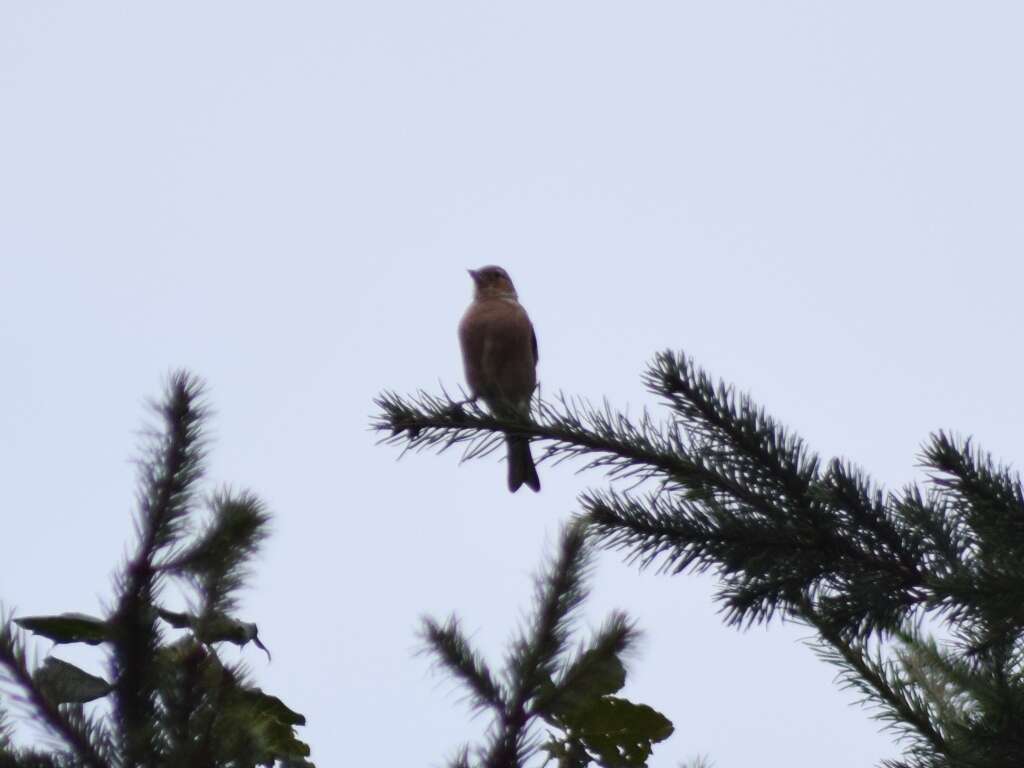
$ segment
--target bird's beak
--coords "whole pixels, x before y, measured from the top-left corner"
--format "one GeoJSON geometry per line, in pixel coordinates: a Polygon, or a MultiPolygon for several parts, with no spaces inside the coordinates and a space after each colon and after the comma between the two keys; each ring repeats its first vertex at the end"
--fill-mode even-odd
{"type": "Polygon", "coordinates": [[[471,269],[467,269],[468,274],[470,275],[474,282],[474,283],[478,282],[478,272],[475,270],[471,269]]]}

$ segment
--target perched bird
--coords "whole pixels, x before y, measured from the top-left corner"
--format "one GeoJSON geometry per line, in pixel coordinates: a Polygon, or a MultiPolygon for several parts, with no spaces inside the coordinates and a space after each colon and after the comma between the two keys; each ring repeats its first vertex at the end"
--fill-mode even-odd
{"type": "MultiPolygon", "coordinates": [[[[532,394],[536,386],[537,342],[532,324],[524,308],[519,304],[516,290],[506,271],[499,266],[486,266],[476,270],[468,270],[475,284],[474,298],[459,324],[459,336],[468,387],[473,398],[481,398],[498,418],[528,419],[532,394]]],[[[508,469],[508,488],[514,493],[523,483],[535,491],[540,491],[540,483],[530,449],[529,438],[510,435],[506,437],[508,469]]]]}

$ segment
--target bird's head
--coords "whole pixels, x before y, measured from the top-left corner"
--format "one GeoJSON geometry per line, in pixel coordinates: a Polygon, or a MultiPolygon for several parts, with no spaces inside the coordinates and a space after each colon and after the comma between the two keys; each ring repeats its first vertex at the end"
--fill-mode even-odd
{"type": "Polygon", "coordinates": [[[491,265],[468,271],[475,284],[475,298],[502,298],[517,299],[517,294],[514,286],[507,272],[501,267],[491,265]]]}

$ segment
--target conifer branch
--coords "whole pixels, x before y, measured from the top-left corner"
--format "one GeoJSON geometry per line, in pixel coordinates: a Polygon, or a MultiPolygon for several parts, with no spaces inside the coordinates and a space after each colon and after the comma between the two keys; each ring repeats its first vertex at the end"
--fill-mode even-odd
{"type": "Polygon", "coordinates": [[[573,618],[586,594],[584,583],[590,567],[590,549],[582,525],[576,524],[563,531],[558,555],[548,564],[535,584],[535,608],[527,625],[513,642],[500,683],[496,681],[482,657],[473,650],[453,617],[443,625],[425,618],[422,634],[427,649],[447,671],[468,687],[473,708],[494,715],[485,746],[474,751],[472,761],[468,747],[460,750],[449,764],[455,768],[521,768],[540,747],[532,726],[541,719],[564,734],[542,745],[551,756],[560,755],[558,765],[583,767],[595,761],[601,766],[640,765],[637,760],[649,754],[652,744],[671,735],[672,724],[653,709],[611,696],[625,684],[626,671],[621,659],[636,639],[638,633],[625,614],[615,612],[595,635],[572,656],[567,651],[573,618]],[[630,761],[623,762],[621,754],[631,754],[630,761]]]}
{"type": "Polygon", "coordinates": [[[38,721],[48,729],[82,765],[88,768],[106,768],[112,765],[106,745],[107,737],[102,727],[78,712],[61,709],[49,699],[36,683],[29,666],[23,640],[9,618],[0,616],[0,664],[3,668],[6,676],[22,693],[22,700],[36,714],[38,721]]]}
{"type": "Polygon", "coordinates": [[[589,642],[581,646],[571,658],[566,658],[554,681],[553,689],[537,703],[537,709],[543,709],[550,706],[552,701],[568,695],[572,695],[587,685],[589,681],[599,677],[606,671],[610,660],[621,660],[632,650],[640,636],[639,630],[624,612],[615,611],[605,622],[589,642]]]}
{"type": "MultiPolygon", "coordinates": [[[[836,464],[824,479],[818,477],[819,462],[798,439],[788,435],[746,397],[736,398],[723,386],[716,391],[706,374],[694,370],[684,357],[666,353],[658,357],[647,376],[648,384],[667,397],[683,419],[694,420],[657,425],[646,412],[635,423],[606,404],[601,409],[561,396],[554,404],[537,401],[534,423],[502,422],[476,407],[422,394],[411,403],[389,392],[377,401],[383,410],[374,427],[393,433],[384,442],[407,442],[407,451],[467,443],[467,456],[476,456],[475,443],[501,432],[523,434],[549,441],[542,458],[559,460],[586,455],[590,462],[583,468],[605,467],[615,477],[657,480],[663,490],[679,491],[686,500],[713,508],[720,523],[746,528],[765,561],[762,544],[776,539],[791,546],[788,564],[798,567],[802,581],[823,580],[824,575],[847,563],[854,574],[868,567],[872,574],[887,573],[885,591],[895,579],[905,580],[913,559],[904,551],[885,551],[901,544],[891,521],[875,507],[856,506],[847,511],[823,498],[831,492],[841,503],[847,474],[836,464]],[[857,519],[863,542],[845,535],[846,521],[857,519]]],[[[865,620],[859,631],[871,631],[864,609],[847,604],[835,608],[859,613],[865,620]]]]}
{"type": "Polygon", "coordinates": [[[535,592],[537,608],[529,627],[514,643],[507,662],[507,702],[484,763],[487,768],[516,768],[537,748],[529,739],[528,727],[531,717],[528,704],[540,691],[542,686],[552,678],[557,668],[558,658],[566,649],[573,615],[586,597],[585,581],[590,561],[584,528],[577,524],[568,528],[562,536],[559,554],[537,581],[535,592]]]}
{"type": "Polygon", "coordinates": [[[227,615],[236,609],[236,594],[249,576],[249,562],[257,553],[261,544],[269,534],[270,517],[262,501],[250,493],[234,494],[225,491],[215,494],[210,500],[211,519],[192,544],[161,566],[160,570],[183,576],[195,582],[202,600],[202,614],[208,617],[227,615]]]}
{"type": "Polygon", "coordinates": [[[668,481],[674,475],[686,476],[702,470],[680,459],[673,449],[675,436],[661,432],[652,421],[643,417],[637,426],[623,415],[613,412],[609,406],[602,410],[581,401],[572,401],[562,397],[555,404],[535,400],[534,421],[526,422],[499,418],[483,410],[479,405],[420,392],[414,399],[386,391],[374,401],[381,411],[372,419],[372,429],[389,434],[382,441],[387,444],[405,443],[404,452],[431,449],[443,452],[456,445],[463,445],[465,458],[476,458],[487,455],[500,443],[500,436],[508,434],[549,441],[543,458],[562,460],[583,456],[589,457],[585,468],[605,468],[612,476],[642,479],[658,476],[668,481]]]}
{"type": "Polygon", "coordinates": [[[809,488],[818,476],[819,459],[809,452],[801,439],[789,434],[746,395],[737,396],[732,388],[720,382],[716,387],[709,375],[697,368],[689,358],[667,350],[658,355],[643,377],[649,391],[664,398],[681,419],[685,429],[691,437],[704,438],[707,452],[712,454],[736,475],[743,477],[746,485],[762,489],[766,498],[780,496],[801,505],[803,512],[812,513],[813,509],[807,505],[809,488]]]}
{"type": "Polygon", "coordinates": [[[254,643],[270,655],[257,636],[257,626],[229,616],[251,561],[267,533],[270,518],[261,502],[250,493],[219,492],[209,499],[211,514],[206,526],[193,534],[189,525],[205,453],[203,423],[207,413],[199,380],[185,373],[172,375],[164,402],[155,408],[163,420],[162,430],[151,433],[148,455],[141,465],[136,546],[115,580],[116,604],[107,619],[76,612],[20,618],[15,623],[56,643],[82,643],[107,646],[112,683],[53,656],[31,675],[9,621],[0,626],[0,666],[8,660],[14,682],[23,689],[38,718],[73,747],[71,751],[40,753],[7,749],[0,732],[0,768],[10,756],[16,766],[95,766],[160,768],[193,765],[208,767],[282,764],[295,768],[310,768],[309,747],[296,737],[295,728],[305,724],[305,717],[248,682],[243,665],[222,665],[214,647],[219,642],[254,643]],[[167,611],[158,599],[168,576],[192,583],[198,594],[199,614],[167,611]],[[112,695],[111,713],[95,720],[86,715],[82,703],[112,695]],[[161,624],[188,631],[173,644],[163,643],[161,624]]]}
{"type": "Polygon", "coordinates": [[[153,435],[149,459],[141,465],[138,520],[139,542],[137,550],[118,579],[118,602],[111,622],[114,632],[114,652],[112,656],[115,713],[121,724],[126,767],[155,764],[164,746],[155,725],[158,711],[157,694],[158,681],[155,660],[160,637],[154,604],[159,588],[158,556],[180,538],[190,510],[196,484],[202,474],[205,449],[202,426],[208,410],[201,404],[202,386],[198,379],[180,371],[171,377],[164,402],[153,407],[162,418],[164,431],[153,435]]]}
{"type": "Polygon", "coordinates": [[[633,421],[606,404],[599,408],[563,395],[552,402],[535,401],[533,422],[507,423],[477,408],[425,394],[408,400],[390,393],[379,399],[375,428],[391,432],[384,442],[405,443],[407,451],[465,445],[465,459],[484,455],[502,434],[523,434],[541,443],[549,463],[584,457],[584,469],[603,468],[612,477],[654,482],[654,492],[590,491],[582,496],[584,520],[601,546],[623,551],[631,562],[672,572],[713,570],[721,580],[717,595],[728,623],[740,625],[770,621],[777,614],[815,627],[824,656],[844,670],[843,678],[881,708],[881,716],[914,737],[909,755],[914,766],[998,766],[1016,764],[1024,750],[1017,733],[1024,718],[1024,489],[1020,477],[966,443],[939,432],[924,449],[923,464],[931,472],[932,488],[927,494],[912,485],[898,494],[885,492],[846,460],[824,462],[748,397],[714,381],[683,354],[660,353],[644,377],[649,389],[667,403],[671,417],[659,424],[646,412],[633,421]],[[958,656],[940,651],[932,640],[907,631],[927,616],[941,619],[960,647],[958,656]],[[892,659],[869,653],[872,642],[898,645],[892,659]]]}
{"type": "Polygon", "coordinates": [[[845,685],[860,690],[868,701],[880,707],[879,718],[888,722],[890,727],[916,740],[916,746],[912,753],[919,757],[948,753],[944,738],[931,717],[927,705],[905,678],[899,674],[897,669],[880,658],[872,659],[868,651],[866,641],[849,639],[843,636],[830,621],[820,615],[807,601],[801,610],[800,618],[818,631],[819,637],[817,649],[821,656],[841,667],[841,678],[845,685]]]}
{"type": "Polygon", "coordinates": [[[134,561],[152,564],[156,559],[157,553],[180,537],[190,511],[197,483],[203,474],[206,454],[206,442],[203,426],[210,412],[203,402],[204,388],[199,379],[185,372],[177,372],[171,376],[164,399],[152,406],[163,421],[163,430],[151,433],[150,457],[140,468],[139,512],[138,521],[140,540],[134,561]]]}
{"type": "Polygon", "coordinates": [[[489,708],[500,710],[506,708],[506,696],[500,684],[495,680],[482,656],[475,651],[462,631],[457,618],[452,616],[442,625],[429,617],[424,619],[421,634],[426,646],[437,658],[440,664],[469,689],[473,708],[481,711],[489,708]]]}

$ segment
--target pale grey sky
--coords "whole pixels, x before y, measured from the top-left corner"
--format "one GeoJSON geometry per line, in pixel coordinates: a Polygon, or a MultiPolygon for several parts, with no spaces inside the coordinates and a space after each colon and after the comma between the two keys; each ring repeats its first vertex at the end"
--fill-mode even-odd
{"type": "MultiPolygon", "coordinates": [[[[0,5],[0,342],[5,361],[0,414],[0,599],[23,614],[99,609],[131,534],[136,434],[168,370],[183,365],[207,379],[216,413],[210,480],[257,491],[275,512],[274,530],[243,608],[275,655],[244,651],[261,685],[307,716],[306,738],[319,765],[436,765],[486,724],[470,717],[451,684],[416,655],[418,617],[455,612],[495,661],[530,598],[532,574],[583,490],[606,479],[542,465],[543,493],[508,495],[497,458],[458,466],[457,455],[397,457],[366,430],[377,391],[456,388],[462,379],[454,328],[471,294],[465,268],[495,262],[508,268],[538,329],[541,385],[633,408],[652,404],[638,377],[655,350],[682,347],[707,369],[745,389],[825,456],[848,456],[890,487],[921,478],[915,453],[932,429],[955,428],[1009,462],[1021,456],[1020,257],[1024,243],[1024,102],[1020,99],[1024,7],[1015,2],[588,2],[158,3],[9,0],[0,5]]],[[[668,714],[677,732],[654,753],[656,768],[705,752],[722,768],[756,765],[862,767],[900,751],[804,645],[795,626],[737,632],[723,626],[711,601],[712,578],[655,576],[602,557],[588,614],[595,625],[613,607],[629,610],[647,634],[627,694],[668,714]]]]}

